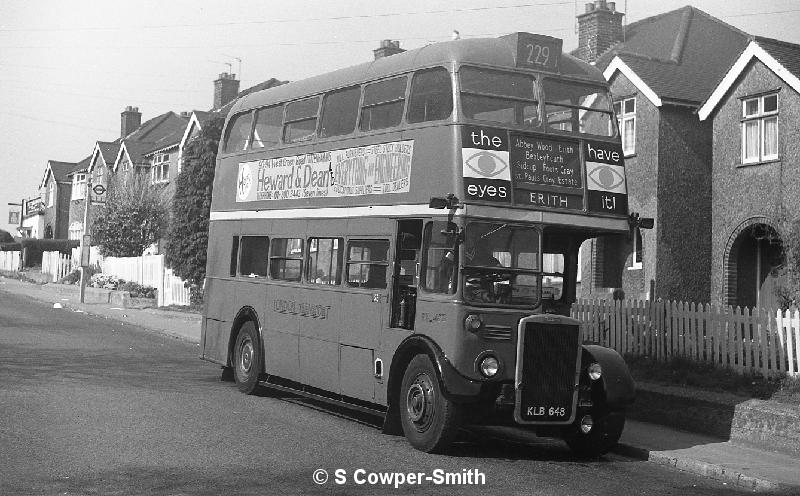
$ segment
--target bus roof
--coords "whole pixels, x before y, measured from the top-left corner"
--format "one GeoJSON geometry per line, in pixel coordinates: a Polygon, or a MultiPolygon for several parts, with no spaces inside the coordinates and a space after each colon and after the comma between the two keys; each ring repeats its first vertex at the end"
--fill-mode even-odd
{"type": "MultiPolygon", "coordinates": [[[[463,39],[432,44],[379,59],[249,94],[238,100],[231,109],[230,116],[242,110],[250,109],[311,95],[334,89],[417,69],[455,62],[490,65],[497,67],[517,70],[515,63],[516,46],[511,42],[513,34],[497,38],[483,38],[463,39]]],[[[573,77],[603,84],[607,83],[599,69],[567,53],[561,53],[559,76],[573,77]]]]}

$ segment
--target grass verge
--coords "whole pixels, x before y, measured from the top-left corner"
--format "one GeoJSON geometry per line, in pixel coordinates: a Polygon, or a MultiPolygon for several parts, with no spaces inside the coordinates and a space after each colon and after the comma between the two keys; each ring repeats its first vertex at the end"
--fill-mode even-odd
{"type": "Polygon", "coordinates": [[[718,368],[710,364],[696,362],[682,358],[674,358],[666,362],[656,361],[649,357],[635,356],[626,356],[626,361],[634,379],[673,386],[682,386],[714,392],[724,392],[746,397],[767,400],[773,400],[783,403],[800,405],[800,378],[789,377],[766,379],[761,376],[741,374],[729,369],[718,368]]]}

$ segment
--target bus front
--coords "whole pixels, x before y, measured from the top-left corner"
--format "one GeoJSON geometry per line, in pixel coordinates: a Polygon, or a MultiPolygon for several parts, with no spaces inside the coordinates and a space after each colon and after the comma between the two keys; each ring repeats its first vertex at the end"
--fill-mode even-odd
{"type": "Polygon", "coordinates": [[[417,301],[418,333],[452,318],[458,332],[439,341],[447,360],[459,374],[444,377],[444,387],[473,394],[467,416],[469,423],[513,423],[535,429],[540,434],[562,436],[576,453],[590,455],[604,454],[614,445],[622,432],[625,408],[633,401],[633,382],[621,357],[613,350],[584,343],[579,322],[570,316],[578,287],[579,249],[584,240],[603,235],[627,235],[630,231],[623,152],[607,84],[598,70],[561,52],[561,40],[521,32],[503,38],[516,52],[514,69],[464,62],[455,65],[458,100],[455,131],[461,157],[455,191],[431,199],[431,207],[444,209],[443,218],[427,227],[424,237],[425,255],[420,283],[424,290],[417,301]],[[423,297],[426,291],[452,295],[457,302],[439,318],[436,303],[423,297]]]}

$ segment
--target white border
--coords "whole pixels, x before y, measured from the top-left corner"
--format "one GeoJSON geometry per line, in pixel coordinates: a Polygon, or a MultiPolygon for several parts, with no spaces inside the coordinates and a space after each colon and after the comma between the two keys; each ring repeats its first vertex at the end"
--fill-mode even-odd
{"type": "Polygon", "coordinates": [[[634,84],[634,85],[654,106],[658,107],[662,106],[662,101],[656,93],[618,56],[615,57],[603,73],[604,78],[609,81],[616,71],[620,72],[634,84]]]}
{"type": "MultiPolygon", "coordinates": [[[[220,211],[210,213],[210,221],[229,220],[270,219],[319,218],[349,218],[375,216],[388,217],[386,216],[431,215],[440,215],[448,210],[432,209],[426,204],[412,204],[408,205],[388,205],[366,206],[309,208],[250,210],[220,211]]],[[[464,211],[459,209],[454,212],[455,217],[459,215],[464,211]]]]}
{"type": "Polygon", "coordinates": [[[756,58],[766,65],[770,70],[787,83],[796,91],[800,93],[800,79],[788,70],[758,44],[757,40],[753,40],[742,53],[710,96],[700,108],[698,112],[699,119],[702,121],[708,118],[742,73],[753,58],[756,58]]]}

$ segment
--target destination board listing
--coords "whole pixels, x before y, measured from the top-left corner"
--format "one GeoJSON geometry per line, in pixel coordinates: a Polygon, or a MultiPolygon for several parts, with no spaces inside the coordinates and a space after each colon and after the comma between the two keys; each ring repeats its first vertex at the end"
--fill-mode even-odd
{"type": "Polygon", "coordinates": [[[549,139],[524,136],[516,136],[511,139],[510,158],[512,170],[512,178],[515,184],[523,183],[566,187],[573,188],[581,188],[583,184],[581,175],[579,147],[577,143],[549,139]]]}

